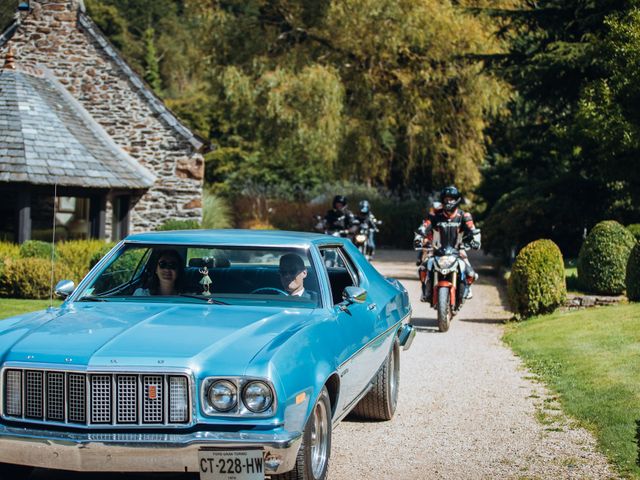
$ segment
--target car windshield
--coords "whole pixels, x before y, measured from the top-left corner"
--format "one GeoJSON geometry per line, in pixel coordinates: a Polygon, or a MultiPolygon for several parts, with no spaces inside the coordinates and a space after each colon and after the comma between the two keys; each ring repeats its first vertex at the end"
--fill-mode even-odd
{"type": "Polygon", "coordinates": [[[266,304],[312,308],[319,305],[319,283],[307,249],[295,248],[160,245],[124,244],[92,278],[90,282],[75,296],[75,301],[98,302],[104,301],[205,303],[225,305],[232,304],[246,305],[255,304],[266,304]]]}

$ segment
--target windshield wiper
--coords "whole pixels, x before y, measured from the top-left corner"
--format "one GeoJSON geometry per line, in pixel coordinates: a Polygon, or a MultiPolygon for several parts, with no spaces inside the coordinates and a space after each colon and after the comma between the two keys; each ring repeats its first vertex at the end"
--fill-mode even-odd
{"type": "Polygon", "coordinates": [[[193,298],[206,301],[207,303],[219,305],[229,305],[228,303],[215,299],[212,297],[205,296],[196,294],[179,294],[180,298],[181,297],[193,298]]]}
{"type": "Polygon", "coordinates": [[[78,301],[78,302],[82,301],[101,302],[106,302],[107,300],[103,298],[94,296],[84,296],[86,297],[82,297],[76,301],[78,301]]]}

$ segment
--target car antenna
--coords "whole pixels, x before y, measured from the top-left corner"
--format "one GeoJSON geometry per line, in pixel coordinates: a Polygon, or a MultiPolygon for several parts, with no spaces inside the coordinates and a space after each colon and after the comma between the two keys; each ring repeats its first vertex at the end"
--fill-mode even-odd
{"type": "Polygon", "coordinates": [[[52,242],[51,255],[51,266],[50,289],[50,303],[49,308],[52,309],[53,307],[53,293],[54,271],[55,245],[56,222],[57,196],[57,181],[54,185],[54,191],[53,214],[52,242]]]}

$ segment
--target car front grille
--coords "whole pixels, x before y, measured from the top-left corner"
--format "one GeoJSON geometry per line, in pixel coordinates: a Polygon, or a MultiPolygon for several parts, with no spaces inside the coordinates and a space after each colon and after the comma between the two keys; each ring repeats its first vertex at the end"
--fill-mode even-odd
{"type": "Polygon", "coordinates": [[[29,422],[73,424],[79,426],[141,426],[186,425],[191,421],[190,392],[189,376],[182,374],[173,374],[85,372],[22,368],[4,368],[2,379],[2,413],[6,419],[29,422]]]}

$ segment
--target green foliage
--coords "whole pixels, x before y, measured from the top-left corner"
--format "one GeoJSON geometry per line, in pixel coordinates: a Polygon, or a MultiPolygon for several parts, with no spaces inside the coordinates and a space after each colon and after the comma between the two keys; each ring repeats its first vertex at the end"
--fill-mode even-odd
{"type": "Polygon", "coordinates": [[[91,268],[91,262],[95,255],[101,252],[107,246],[103,240],[73,240],[62,242],[56,245],[57,257],[58,262],[64,264],[69,271],[71,275],[68,279],[72,280],[77,284],[81,281],[91,268]]]}
{"type": "Polygon", "coordinates": [[[145,29],[144,36],[144,78],[154,91],[158,94],[161,90],[161,79],[159,69],[158,56],[155,44],[155,31],[152,27],[145,29]]]}
{"type": "Polygon", "coordinates": [[[16,13],[18,4],[18,0],[7,0],[0,2],[0,33],[4,31],[13,21],[16,13]]]}
{"type": "Polygon", "coordinates": [[[195,220],[174,220],[168,220],[155,229],[158,231],[187,230],[193,229],[197,229],[201,228],[199,222],[195,220]]]}
{"type": "Polygon", "coordinates": [[[20,258],[39,258],[51,260],[52,254],[52,244],[48,242],[41,241],[35,240],[29,240],[20,245],[20,258]]]}
{"type": "Polygon", "coordinates": [[[104,243],[98,250],[94,252],[89,261],[89,269],[93,268],[97,264],[115,245],[115,243],[104,243]]]}
{"type": "Polygon", "coordinates": [[[636,241],[640,242],[640,223],[636,223],[638,224],[631,224],[626,226],[627,230],[635,237],[636,241]]]}
{"type": "MultiPolygon", "coordinates": [[[[480,192],[487,204],[487,211],[500,215],[495,209],[502,196],[526,189],[537,212],[531,214],[543,219],[548,231],[543,234],[557,242],[567,255],[577,254],[582,230],[604,219],[612,218],[625,223],[640,221],[640,118],[635,107],[640,100],[637,63],[640,59],[640,11],[634,2],[594,2],[586,8],[581,1],[542,0],[533,4],[495,13],[503,19],[510,45],[509,54],[502,62],[494,64],[516,92],[512,97],[507,114],[501,116],[488,131],[491,141],[485,177],[480,192]],[[553,197],[562,199],[560,205],[553,197]]],[[[521,231],[504,229],[503,238],[510,244],[521,244],[521,231]]]]}
{"type": "Polygon", "coordinates": [[[636,242],[630,253],[626,268],[626,274],[625,279],[626,291],[628,299],[632,301],[639,302],[640,300],[640,243],[636,242]]]}
{"type": "Polygon", "coordinates": [[[0,242],[0,259],[8,257],[14,259],[20,257],[20,246],[16,244],[9,242],[0,242]]]}
{"type": "MultiPolygon", "coordinates": [[[[14,298],[37,299],[49,298],[51,285],[51,263],[48,259],[33,257],[21,258],[15,260],[5,259],[2,275],[0,277],[0,296],[14,298]]],[[[72,272],[62,263],[57,261],[54,268],[53,286],[60,280],[71,278],[72,272]]]]}
{"type": "Polygon", "coordinates": [[[622,293],[625,288],[625,274],[630,253],[636,242],[632,234],[627,231],[622,225],[615,221],[601,221],[589,233],[580,250],[577,266],[579,282],[589,291],[600,294],[615,295],[622,293]]]}
{"type": "Polygon", "coordinates": [[[508,293],[511,306],[517,315],[527,318],[535,315],[552,312],[559,306],[563,304],[566,298],[566,288],[564,264],[561,252],[557,245],[549,240],[544,239],[534,241],[523,248],[515,259],[508,282],[508,293]]]}
{"type": "Polygon", "coordinates": [[[215,195],[208,191],[204,191],[203,194],[203,218],[201,228],[208,229],[223,229],[232,227],[232,217],[230,207],[226,200],[223,198],[215,195]]]}

